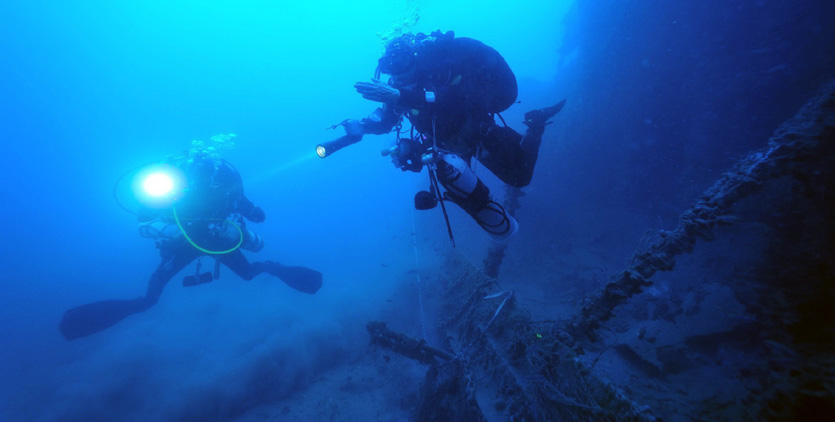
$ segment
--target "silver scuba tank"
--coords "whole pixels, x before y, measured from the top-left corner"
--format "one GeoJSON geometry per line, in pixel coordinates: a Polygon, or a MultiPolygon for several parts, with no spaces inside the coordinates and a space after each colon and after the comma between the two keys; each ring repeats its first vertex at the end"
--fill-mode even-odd
{"type": "Polygon", "coordinates": [[[444,154],[438,166],[438,171],[443,172],[443,176],[439,176],[445,186],[454,197],[458,198],[459,205],[489,234],[494,241],[501,243],[506,242],[515,235],[518,230],[518,224],[514,217],[510,215],[496,202],[492,198],[487,187],[479,179],[463,158],[454,154],[444,154]]]}

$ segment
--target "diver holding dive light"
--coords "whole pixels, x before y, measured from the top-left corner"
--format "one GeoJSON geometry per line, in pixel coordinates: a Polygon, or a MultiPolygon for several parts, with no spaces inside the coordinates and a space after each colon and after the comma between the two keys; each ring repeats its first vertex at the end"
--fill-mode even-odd
{"type": "Polygon", "coordinates": [[[391,156],[395,166],[405,171],[420,172],[424,166],[429,169],[430,190],[418,192],[415,198],[415,207],[422,210],[434,208],[440,202],[446,218],[445,200],[449,200],[462,208],[497,242],[508,241],[516,232],[519,224],[491,196],[489,190],[472,169],[471,164],[475,158],[506,184],[515,187],[525,187],[530,183],[545,127],[565,104],[564,100],[553,106],[527,112],[523,123],[529,128],[523,136],[505,125],[499,126],[494,118],[517,101],[517,84],[515,75],[503,58],[496,50],[474,39],[454,36],[453,32],[436,31],[429,35],[408,33],[388,41],[372,82],[357,82],[353,87],[366,99],[382,103],[369,117],[361,119],[347,119],[333,127],[343,126],[346,133],[343,137],[317,146],[317,154],[323,159],[338,150],[361,140],[363,135],[396,132],[396,145],[382,154],[391,156]],[[401,138],[403,118],[412,124],[409,138],[401,138]],[[387,83],[380,81],[381,74],[391,75],[387,83]]]}
{"type": "Polygon", "coordinates": [[[162,260],[151,276],[144,296],[127,300],[107,300],[80,306],[66,311],[60,324],[60,330],[66,339],[71,340],[90,335],[111,327],[128,316],[145,311],[156,303],[169,280],[193,261],[207,255],[215,259],[215,272],[200,273],[200,262],[198,261],[196,275],[183,278],[183,286],[191,286],[211,281],[218,276],[220,264],[224,264],[244,280],[250,280],[263,272],[279,278],[292,288],[304,293],[315,294],[322,285],[322,274],[309,268],[283,265],[273,261],[249,262],[241,250],[257,252],[264,246],[261,237],[246,228],[245,219],[257,224],[265,221],[265,212],[245,196],[241,176],[231,164],[219,157],[212,147],[205,148],[202,143],[196,142],[187,157],[176,158],[162,168],[167,171],[152,173],[145,178],[144,187],[148,194],[160,198],[167,206],[144,206],[139,214],[141,236],[155,238],[162,260]],[[178,190],[176,179],[182,180],[185,187],[178,190]]]}

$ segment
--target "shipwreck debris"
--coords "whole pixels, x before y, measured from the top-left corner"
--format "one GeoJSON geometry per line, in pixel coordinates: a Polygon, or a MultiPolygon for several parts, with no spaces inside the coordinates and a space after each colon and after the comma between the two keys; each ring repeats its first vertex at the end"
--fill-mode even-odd
{"type": "Polygon", "coordinates": [[[655,421],[649,409],[634,402],[616,387],[594,375],[578,358],[584,341],[594,337],[594,331],[611,317],[613,309],[651,284],[650,278],[658,271],[668,271],[674,268],[676,255],[691,252],[698,238],[711,239],[713,227],[733,222],[728,214],[736,203],[759,190],[770,180],[790,175],[802,181],[814,179],[812,174],[831,163],[835,145],[835,84],[831,84],[778,129],[766,148],[749,154],[711,187],[693,207],[683,213],[674,231],[661,231],[656,242],[634,254],[626,270],[590,298],[577,316],[562,327],[534,322],[512,295],[503,292],[495,278],[504,253],[503,249],[490,250],[483,273],[455,250],[447,256],[439,279],[445,290],[441,306],[439,328],[447,340],[441,349],[428,346],[425,342],[388,330],[383,323],[369,323],[373,342],[430,366],[422,390],[415,417],[420,421],[442,420],[481,421],[489,420],[538,421],[566,420],[655,421]]]}
{"type": "Polygon", "coordinates": [[[422,342],[399,333],[381,329],[380,323],[368,324],[374,343],[429,365],[416,415],[418,421],[443,420],[480,421],[496,419],[484,415],[500,413],[500,420],[522,421],[573,420],[654,421],[648,410],[630,400],[616,388],[592,375],[577,358],[577,352],[564,343],[565,337],[550,324],[535,323],[510,292],[503,292],[494,278],[487,276],[457,251],[451,251],[443,265],[441,280],[446,290],[442,303],[440,327],[449,340],[443,347],[456,352],[437,353],[422,342]]]}
{"type": "Polygon", "coordinates": [[[736,164],[732,170],[722,176],[711,188],[706,191],[698,202],[682,214],[675,229],[671,231],[659,231],[658,238],[654,243],[633,255],[627,268],[614,280],[589,298],[579,314],[567,325],[566,330],[577,340],[594,339],[594,331],[610,318],[615,308],[651,284],[650,277],[658,271],[669,271],[673,269],[677,255],[691,252],[698,238],[712,240],[712,229],[720,225],[732,224],[733,220],[728,214],[736,203],[760,190],[767,181],[789,175],[804,180],[810,178],[804,174],[815,171],[815,162],[826,163],[826,156],[831,160],[835,144],[835,83],[832,83],[805,105],[794,117],[783,124],[769,141],[767,147],[753,152],[736,164]]]}
{"type": "Polygon", "coordinates": [[[424,340],[418,340],[388,329],[384,322],[372,321],[367,324],[367,329],[371,337],[372,344],[391,350],[406,357],[417,361],[424,364],[432,364],[437,363],[439,359],[448,361],[455,357],[451,354],[446,352],[429,346],[424,340]]]}

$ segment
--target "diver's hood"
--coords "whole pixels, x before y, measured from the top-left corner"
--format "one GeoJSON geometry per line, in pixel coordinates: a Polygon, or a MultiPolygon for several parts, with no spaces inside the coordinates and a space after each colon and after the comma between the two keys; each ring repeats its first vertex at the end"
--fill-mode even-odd
{"type": "Polygon", "coordinates": [[[390,75],[406,73],[415,66],[417,56],[422,48],[428,43],[432,43],[441,40],[448,40],[454,38],[454,31],[449,31],[445,33],[438,30],[428,35],[421,33],[414,34],[408,33],[393,39],[386,45],[385,52],[378,62],[377,72],[390,75]]]}

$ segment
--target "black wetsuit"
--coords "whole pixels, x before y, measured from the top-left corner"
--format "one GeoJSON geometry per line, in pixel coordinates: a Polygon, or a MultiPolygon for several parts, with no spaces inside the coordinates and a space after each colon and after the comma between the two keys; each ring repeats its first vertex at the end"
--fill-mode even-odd
{"type": "Polygon", "coordinates": [[[515,76],[502,56],[494,49],[477,40],[462,37],[436,40],[421,45],[416,56],[414,76],[405,86],[394,86],[400,90],[400,100],[394,106],[384,105],[368,118],[362,120],[366,133],[387,134],[400,120],[400,115],[408,118],[418,132],[435,140],[437,146],[442,150],[454,153],[469,161],[475,157],[507,184],[516,187],[523,187],[530,184],[543,132],[541,128],[531,129],[523,136],[509,127],[496,125],[493,115],[510,107],[517,99],[517,85],[515,76]],[[434,94],[434,102],[427,101],[427,92],[434,94]]]}
{"type": "MultiPolygon", "coordinates": [[[[257,207],[244,194],[243,183],[239,172],[224,159],[216,168],[203,171],[182,166],[189,182],[188,186],[173,207],[165,210],[162,217],[172,223],[174,210],[189,237],[198,245],[209,250],[223,251],[233,248],[238,240],[218,235],[219,227],[228,219],[235,222],[241,227],[244,237],[250,236],[250,232],[246,229],[244,218],[258,222],[263,221],[254,214],[257,207]]],[[[185,267],[196,259],[207,254],[195,248],[182,236],[157,242],[162,260],[150,278],[146,295],[139,299],[146,310],[158,301],[163,289],[170,279],[185,267]]],[[[280,265],[270,261],[249,263],[239,247],[232,252],[211,255],[244,280],[250,280],[261,273],[273,270],[280,265]]],[[[146,212],[140,215],[140,221],[147,221],[156,217],[160,217],[160,213],[146,212]]],[[[246,237],[244,243],[252,241],[246,237]]]]}
{"type": "MultiPolygon", "coordinates": [[[[180,165],[188,181],[188,186],[173,206],[162,211],[145,209],[140,214],[140,222],[146,222],[157,219],[171,226],[176,225],[174,213],[185,231],[195,244],[206,250],[215,251],[235,250],[230,252],[210,255],[247,281],[264,272],[280,278],[290,287],[305,293],[315,294],[322,285],[322,274],[317,271],[303,267],[287,266],[271,261],[249,263],[240,248],[234,248],[240,239],[245,246],[255,236],[245,228],[244,217],[256,223],[264,220],[264,213],[245,196],[240,175],[228,162],[223,161],[217,165],[189,166],[184,164],[180,165]],[[235,221],[242,231],[229,230],[227,219],[235,221]],[[231,231],[232,236],[225,234],[231,231]]],[[[69,340],[91,335],[114,325],[126,317],[146,310],[157,303],[164,288],[171,278],[196,259],[207,254],[197,248],[180,233],[173,236],[161,238],[157,242],[162,260],[149,279],[146,295],[130,300],[107,300],[80,306],[66,311],[60,325],[60,332],[69,340]]]]}

